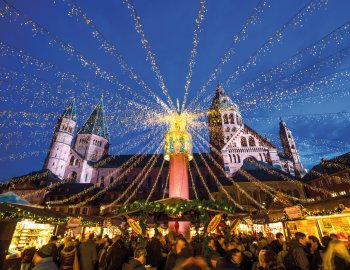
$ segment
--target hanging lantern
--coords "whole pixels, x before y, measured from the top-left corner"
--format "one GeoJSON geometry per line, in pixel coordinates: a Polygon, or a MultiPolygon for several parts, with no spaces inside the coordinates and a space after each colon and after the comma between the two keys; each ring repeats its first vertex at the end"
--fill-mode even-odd
{"type": "Polygon", "coordinates": [[[207,234],[211,233],[212,232],[217,228],[220,223],[222,219],[222,214],[218,214],[213,217],[208,225],[207,230],[207,234]]]}

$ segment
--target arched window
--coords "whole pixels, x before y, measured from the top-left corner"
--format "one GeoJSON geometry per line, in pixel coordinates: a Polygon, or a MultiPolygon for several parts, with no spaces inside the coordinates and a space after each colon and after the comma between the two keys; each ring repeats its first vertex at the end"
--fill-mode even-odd
{"type": "Polygon", "coordinates": [[[233,154],[234,162],[235,163],[237,163],[236,156],[237,155],[233,154]]]}
{"type": "Polygon", "coordinates": [[[232,159],[231,154],[229,154],[230,162],[231,163],[232,163],[232,159]]]}
{"type": "Polygon", "coordinates": [[[230,119],[230,124],[234,124],[234,115],[232,114],[231,113],[229,117],[230,119]]]}
{"type": "Polygon", "coordinates": [[[256,146],[255,141],[253,137],[249,137],[249,146],[256,146]]]}
{"type": "Polygon", "coordinates": [[[247,141],[245,137],[241,137],[241,147],[247,147],[247,141]]]}
{"type": "Polygon", "coordinates": [[[261,162],[262,160],[263,162],[263,158],[260,152],[259,154],[261,162]]]}
{"type": "Polygon", "coordinates": [[[71,181],[76,181],[77,177],[77,173],[74,171],[73,171],[70,176],[70,178],[73,180],[71,181]]]}
{"type": "Polygon", "coordinates": [[[70,160],[70,161],[69,165],[72,166],[74,165],[74,159],[75,161],[74,156],[72,156],[70,160]]]}
{"type": "Polygon", "coordinates": [[[228,116],[226,113],[223,117],[224,119],[224,124],[228,124],[229,123],[228,116]]]}
{"type": "Polygon", "coordinates": [[[241,163],[241,160],[239,154],[237,154],[237,162],[240,163],[241,163]]]}
{"type": "Polygon", "coordinates": [[[79,160],[77,158],[75,161],[75,166],[78,166],[79,164],[79,160]]]}
{"type": "Polygon", "coordinates": [[[114,182],[114,177],[111,177],[110,180],[110,184],[114,182]]]}
{"type": "Polygon", "coordinates": [[[104,177],[102,176],[100,180],[100,187],[104,187],[104,177]]]}

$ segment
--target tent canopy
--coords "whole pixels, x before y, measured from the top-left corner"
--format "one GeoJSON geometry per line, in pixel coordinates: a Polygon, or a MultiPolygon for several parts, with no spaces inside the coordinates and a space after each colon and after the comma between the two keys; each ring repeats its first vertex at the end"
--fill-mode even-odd
{"type": "Polygon", "coordinates": [[[31,204],[28,201],[22,198],[15,193],[10,191],[11,192],[5,192],[7,193],[0,194],[0,202],[5,203],[9,203],[26,204],[31,204]]]}

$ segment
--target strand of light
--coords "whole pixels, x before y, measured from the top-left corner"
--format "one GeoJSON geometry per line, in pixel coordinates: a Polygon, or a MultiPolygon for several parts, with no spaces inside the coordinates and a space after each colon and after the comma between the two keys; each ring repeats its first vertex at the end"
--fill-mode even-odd
{"type": "Polygon", "coordinates": [[[233,43],[224,54],[220,59],[220,60],[210,75],[205,83],[201,88],[195,97],[189,104],[188,109],[190,110],[192,106],[197,102],[201,95],[201,94],[205,92],[207,88],[211,83],[211,82],[216,80],[218,75],[221,71],[224,65],[229,62],[232,56],[236,52],[234,48],[236,44],[247,39],[248,35],[248,30],[250,25],[254,25],[261,21],[260,17],[265,11],[265,9],[269,7],[269,0],[260,0],[256,7],[255,7],[251,13],[247,18],[243,26],[237,34],[233,38],[233,43]]]}
{"type": "Polygon", "coordinates": [[[195,159],[194,157],[192,161],[194,164],[200,179],[207,192],[209,197],[211,200],[215,200],[208,187],[203,177],[201,172],[195,159]]]}
{"type": "Polygon", "coordinates": [[[147,198],[146,201],[146,203],[149,202],[159,181],[161,174],[162,171],[165,163],[165,160],[163,159],[161,166],[158,173],[156,177],[156,179],[147,198]]]}
{"type": "Polygon", "coordinates": [[[144,32],[142,23],[140,18],[136,11],[136,9],[132,1],[133,0],[123,0],[123,2],[127,7],[130,11],[135,24],[135,29],[138,34],[140,34],[142,47],[146,50],[147,54],[146,60],[149,60],[151,64],[152,69],[159,81],[160,86],[164,95],[166,98],[168,103],[173,111],[177,111],[168,93],[168,91],[165,85],[164,80],[156,61],[154,53],[152,51],[151,46],[144,32]]]}
{"type": "MultiPolygon", "coordinates": [[[[127,198],[123,204],[123,205],[128,204],[132,197],[133,198],[136,194],[137,192],[145,181],[147,177],[150,173],[152,169],[156,163],[159,157],[159,150],[158,153],[154,156],[153,160],[154,161],[149,164],[149,167],[146,171],[146,166],[142,169],[144,170],[140,177],[142,177],[141,178],[138,184],[134,190],[127,198]]],[[[125,192],[125,194],[123,197],[123,194],[120,196],[113,202],[109,205],[107,206],[112,206],[116,204],[129,192],[127,189],[123,192],[125,192]]],[[[135,179],[132,184],[136,183],[137,182],[136,179],[135,179]]],[[[133,185],[131,185],[127,188],[130,188],[129,190],[132,188],[129,187],[133,185]]]]}
{"type": "Polygon", "coordinates": [[[166,194],[166,190],[167,190],[169,184],[169,180],[170,172],[168,172],[165,184],[165,186],[162,198],[164,199],[166,194]]]}
{"type": "MultiPolygon", "coordinates": [[[[75,208],[80,207],[86,204],[87,203],[92,201],[101,195],[105,193],[110,189],[116,185],[119,181],[121,179],[133,170],[136,166],[138,164],[146,157],[143,155],[141,155],[134,161],[132,165],[127,168],[124,172],[117,176],[115,180],[107,186],[100,191],[95,194],[84,201],[74,205],[70,205],[69,208],[75,208]]],[[[119,171],[118,170],[117,168],[116,170],[106,176],[106,179],[110,177],[114,176],[115,173],[119,171]]],[[[154,139],[152,146],[153,146],[151,149],[155,146],[157,142],[159,143],[161,143],[154,139]]]]}
{"type": "Polygon", "coordinates": [[[194,181],[190,165],[190,162],[187,160],[188,167],[190,178],[191,183],[194,193],[196,200],[198,200],[198,196],[194,181]]]}
{"type": "MultiPolygon", "coordinates": [[[[316,62],[293,73],[285,76],[274,82],[267,85],[255,92],[261,96],[262,93],[268,95],[272,96],[274,95],[279,97],[283,94],[284,95],[289,92],[284,85],[286,83],[292,83],[292,85],[297,85],[304,79],[317,79],[321,71],[325,68],[330,68],[334,69],[339,66],[345,62],[350,53],[350,46],[347,47],[337,52],[336,53],[321,59],[316,62]],[[270,89],[274,89],[273,93],[270,89]]],[[[343,71],[347,69],[342,69],[343,71]]],[[[244,98],[247,94],[245,96],[243,95],[244,98]]]]}
{"type": "Polygon", "coordinates": [[[204,13],[206,12],[205,1],[206,0],[200,0],[200,6],[197,17],[195,21],[196,22],[196,26],[194,30],[193,43],[190,57],[189,62],[189,69],[186,78],[184,97],[181,109],[181,111],[185,111],[185,106],[187,101],[187,97],[191,81],[193,70],[195,63],[196,63],[195,58],[197,54],[197,49],[199,42],[199,32],[201,32],[201,24],[204,19],[204,13]]]}
{"type": "MultiPolygon", "coordinates": [[[[99,192],[94,195],[96,196],[92,200],[96,198],[100,195],[104,193],[117,184],[120,179],[126,175],[139,163],[144,159],[144,155],[142,155],[142,152],[153,149],[156,144],[156,139],[152,144],[148,144],[142,148],[139,152],[131,157],[124,163],[119,167],[110,174],[105,178],[110,177],[111,177],[120,170],[120,171],[126,168],[124,172],[119,175],[116,179],[105,188],[99,192]],[[125,167],[129,166],[128,168],[125,167]]],[[[63,204],[74,200],[84,195],[86,195],[95,188],[96,188],[98,184],[96,183],[95,185],[83,191],[62,200],[58,200],[47,202],[50,204],[63,204]]],[[[96,165],[97,167],[103,164],[104,163],[101,163],[96,165]]]]}
{"type": "Polygon", "coordinates": [[[276,176],[280,177],[284,180],[288,182],[292,183],[299,186],[302,186],[311,190],[323,193],[324,195],[328,195],[330,196],[333,194],[327,190],[320,188],[314,187],[312,186],[297,180],[295,180],[286,176],[281,173],[270,169],[262,165],[258,162],[254,160],[251,161],[256,165],[256,166],[265,171],[276,176]]]}
{"type": "Polygon", "coordinates": [[[47,35],[50,39],[49,44],[52,45],[54,44],[58,46],[65,52],[70,56],[74,56],[82,66],[86,68],[91,69],[95,72],[95,75],[117,86],[121,90],[128,92],[136,97],[142,99],[144,97],[132,89],[131,87],[120,82],[118,78],[114,75],[106,71],[99,66],[93,61],[85,57],[82,53],[77,50],[71,45],[67,43],[44,27],[39,24],[33,19],[19,10],[11,4],[6,1],[8,0],[2,0],[13,10],[13,14],[17,17],[23,17],[25,21],[25,25],[30,25],[32,28],[32,30],[35,34],[32,36],[36,36],[36,34],[47,35]]]}
{"type": "Polygon", "coordinates": [[[310,55],[314,57],[320,58],[323,51],[330,45],[334,43],[338,45],[344,40],[346,36],[350,34],[350,20],[326,35],[317,41],[308,46],[301,49],[297,53],[280,63],[276,65],[268,70],[261,73],[254,79],[247,82],[242,86],[235,90],[234,95],[237,96],[242,92],[245,92],[258,86],[264,83],[269,83],[279,78],[285,71],[289,72],[294,70],[298,68],[301,64],[304,57],[310,55]]]}
{"type": "Polygon", "coordinates": [[[4,156],[0,157],[0,162],[8,160],[16,160],[23,159],[29,157],[37,157],[42,154],[47,153],[47,150],[34,150],[34,151],[18,153],[14,153],[7,156],[4,156]]]}
{"type": "Polygon", "coordinates": [[[257,64],[259,57],[271,51],[272,46],[276,43],[278,43],[282,40],[283,36],[282,35],[285,30],[291,26],[295,28],[303,26],[303,23],[306,19],[306,15],[311,14],[315,12],[328,4],[328,0],[311,0],[302,8],[298,12],[298,13],[291,18],[270,37],[268,39],[257,51],[250,56],[246,62],[239,66],[234,69],[231,75],[229,75],[225,82],[225,86],[229,86],[233,81],[237,79],[239,75],[248,70],[251,66],[255,66],[257,64]]]}
{"type": "MultiPolygon", "coordinates": [[[[235,188],[236,188],[251,201],[256,205],[261,208],[264,209],[265,207],[257,201],[251,196],[238,184],[231,178],[228,178],[229,180],[235,188]]],[[[226,175],[226,173],[224,169],[222,167],[215,159],[210,153],[206,153],[206,155],[221,172],[224,175],[226,175]]],[[[220,157],[222,157],[222,153],[217,150],[214,146],[209,143],[210,142],[205,141],[206,144],[218,154],[219,154],[220,157]]],[[[203,145],[199,141],[198,144],[202,150],[203,151],[205,151],[205,149],[203,145]]],[[[194,133],[196,137],[200,138],[200,140],[202,140],[203,139],[199,137],[199,134],[198,133],[194,133]]]]}
{"type": "Polygon", "coordinates": [[[210,174],[214,179],[215,180],[217,185],[220,191],[220,188],[224,193],[228,199],[230,201],[237,207],[243,210],[245,208],[236,201],[232,197],[222,184],[221,184],[219,180],[215,174],[211,169],[207,162],[201,153],[200,152],[198,153],[200,157],[206,168],[210,174]]]}
{"type": "Polygon", "coordinates": [[[119,51],[116,46],[111,43],[102,33],[98,28],[91,18],[90,19],[85,11],[76,3],[72,0],[62,0],[70,9],[68,13],[70,17],[74,16],[78,18],[78,16],[82,17],[86,25],[90,27],[92,31],[92,36],[100,43],[100,47],[107,53],[112,56],[116,59],[121,69],[127,73],[130,79],[135,80],[142,89],[149,95],[154,98],[157,103],[166,111],[169,112],[169,108],[158,95],[151,90],[149,86],[145,83],[141,77],[130,64],[128,64],[124,57],[119,51]]]}

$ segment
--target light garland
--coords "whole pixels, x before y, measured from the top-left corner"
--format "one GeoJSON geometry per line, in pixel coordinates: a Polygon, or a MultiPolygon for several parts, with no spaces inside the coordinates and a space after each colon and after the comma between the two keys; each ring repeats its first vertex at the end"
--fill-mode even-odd
{"type": "Polygon", "coordinates": [[[301,66],[300,65],[304,57],[310,55],[319,58],[324,50],[330,45],[334,43],[338,45],[344,40],[346,36],[350,34],[350,22],[346,22],[346,23],[329,33],[317,41],[306,47],[300,50],[294,55],[268,70],[261,73],[254,79],[247,82],[242,86],[235,90],[234,96],[239,96],[241,92],[246,92],[251,89],[256,87],[264,83],[270,83],[277,78],[277,79],[286,71],[290,72],[301,66]]]}
{"type": "Polygon", "coordinates": [[[211,193],[203,177],[201,172],[195,159],[194,157],[192,161],[193,162],[198,174],[201,181],[207,192],[210,199],[211,200],[215,200],[215,199],[211,193]]]}
{"type": "Polygon", "coordinates": [[[164,190],[162,198],[164,199],[166,194],[166,192],[168,188],[169,182],[170,172],[169,172],[166,179],[164,190]]]}
{"type": "Polygon", "coordinates": [[[189,69],[187,74],[186,79],[185,89],[183,102],[181,107],[181,111],[184,112],[186,103],[187,101],[187,97],[191,81],[194,66],[196,62],[195,63],[195,58],[197,54],[197,49],[199,41],[199,33],[201,30],[201,24],[204,19],[204,13],[206,12],[205,1],[206,0],[200,0],[200,7],[198,13],[198,15],[195,21],[196,22],[196,26],[194,31],[193,42],[190,58],[189,63],[189,69]]]}
{"type": "Polygon", "coordinates": [[[195,197],[198,201],[198,196],[194,181],[190,165],[190,163],[187,159],[187,163],[190,177],[191,184],[194,192],[195,197]]]}
{"type": "Polygon", "coordinates": [[[211,169],[204,157],[203,157],[201,153],[198,153],[200,157],[206,168],[210,174],[214,179],[215,180],[217,185],[220,191],[220,188],[224,193],[230,202],[231,202],[237,207],[243,210],[244,210],[244,207],[241,205],[236,201],[235,201],[225,188],[220,182],[216,175],[214,173],[211,169]]]}
{"type": "Polygon", "coordinates": [[[243,26],[237,34],[233,38],[233,43],[225,53],[220,59],[214,70],[209,76],[207,80],[203,86],[200,89],[194,99],[193,98],[188,107],[188,110],[191,110],[193,106],[210,85],[212,81],[216,80],[223,67],[226,63],[230,61],[231,57],[235,54],[235,45],[241,41],[247,40],[248,34],[248,29],[250,25],[254,25],[260,21],[260,17],[265,11],[265,9],[269,7],[269,0],[260,0],[256,7],[255,7],[251,13],[247,18],[243,26]]]}
{"type": "MultiPolygon", "coordinates": [[[[264,208],[266,207],[257,201],[251,196],[238,184],[231,178],[227,178],[232,184],[235,188],[236,188],[252,202],[260,208],[262,209],[266,209],[264,208]]],[[[225,171],[210,153],[206,153],[206,155],[221,172],[223,175],[227,175],[225,171]]],[[[218,156],[222,157],[222,154],[213,146],[208,142],[207,142],[209,145],[211,149],[216,150],[216,151],[221,154],[218,156]]],[[[204,150],[204,146],[200,143],[197,144],[204,150]]],[[[199,137],[198,134],[194,134],[198,137],[199,137]]]]}
{"type": "Polygon", "coordinates": [[[146,50],[147,54],[146,60],[150,61],[152,69],[159,81],[160,86],[164,95],[166,98],[168,103],[173,111],[177,111],[168,93],[168,91],[165,85],[163,77],[158,66],[154,55],[151,48],[149,41],[148,41],[144,32],[142,23],[140,18],[136,11],[136,9],[132,1],[133,0],[123,0],[123,2],[127,7],[130,11],[135,24],[135,29],[138,34],[140,34],[142,47],[146,50]]]}
{"type": "Polygon", "coordinates": [[[157,185],[161,176],[161,173],[163,169],[165,162],[164,158],[161,165],[161,166],[155,180],[150,192],[148,196],[147,195],[146,204],[150,200],[157,185]]]}
{"type": "Polygon", "coordinates": [[[170,113],[169,108],[157,94],[152,91],[149,87],[143,80],[140,75],[136,72],[134,68],[127,63],[122,54],[118,51],[117,47],[108,40],[106,38],[98,28],[91,18],[88,17],[87,13],[83,11],[81,7],[72,0],[61,0],[71,9],[68,13],[69,16],[74,16],[78,18],[79,14],[84,21],[86,25],[92,29],[92,36],[100,43],[100,47],[107,53],[112,56],[116,59],[120,67],[123,71],[127,72],[130,79],[135,80],[142,89],[149,95],[154,98],[158,105],[166,111],[170,113]]]}

